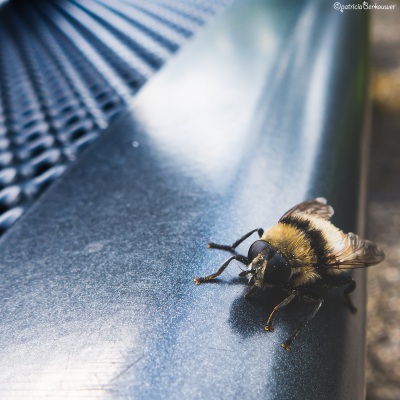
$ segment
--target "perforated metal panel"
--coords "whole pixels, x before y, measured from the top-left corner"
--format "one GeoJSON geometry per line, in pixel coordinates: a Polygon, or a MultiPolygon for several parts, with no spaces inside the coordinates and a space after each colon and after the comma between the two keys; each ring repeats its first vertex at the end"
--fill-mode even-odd
{"type": "Polygon", "coordinates": [[[103,0],[29,1],[6,2],[0,9],[0,234],[14,223],[46,187],[64,172],[67,164],[76,159],[77,155],[108,126],[112,118],[123,110],[127,102],[179,47],[209,18],[227,4],[230,0],[103,0]]]}

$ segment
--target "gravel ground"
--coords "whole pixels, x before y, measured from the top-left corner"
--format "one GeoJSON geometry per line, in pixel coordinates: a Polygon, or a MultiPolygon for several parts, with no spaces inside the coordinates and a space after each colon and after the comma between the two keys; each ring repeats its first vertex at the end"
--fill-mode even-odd
{"type": "Polygon", "coordinates": [[[368,313],[367,336],[367,400],[400,400],[400,394],[400,2],[395,0],[378,2],[381,4],[396,4],[395,11],[374,11],[372,28],[373,82],[372,80],[373,112],[371,154],[369,176],[369,195],[367,237],[379,243],[386,255],[386,260],[379,266],[370,268],[368,272],[368,313]]]}

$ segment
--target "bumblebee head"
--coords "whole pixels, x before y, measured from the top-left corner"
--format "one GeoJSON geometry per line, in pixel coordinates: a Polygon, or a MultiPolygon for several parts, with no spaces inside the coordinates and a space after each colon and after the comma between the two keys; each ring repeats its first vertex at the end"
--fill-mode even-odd
{"type": "Polygon", "coordinates": [[[267,285],[284,285],[288,283],[291,275],[291,268],[288,262],[282,254],[274,247],[267,242],[262,240],[258,240],[251,245],[248,254],[248,258],[251,262],[249,268],[252,270],[256,280],[258,280],[267,285]]]}

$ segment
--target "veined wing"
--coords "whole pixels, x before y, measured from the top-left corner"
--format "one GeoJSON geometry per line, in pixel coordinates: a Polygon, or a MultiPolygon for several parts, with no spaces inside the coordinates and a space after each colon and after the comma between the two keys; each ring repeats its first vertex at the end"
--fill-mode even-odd
{"type": "Polygon", "coordinates": [[[285,218],[289,216],[301,213],[304,213],[316,216],[323,219],[329,220],[333,216],[334,212],[333,208],[327,204],[327,200],[323,197],[319,197],[305,201],[295,206],[288,211],[281,217],[280,221],[285,218]]]}
{"type": "Polygon", "coordinates": [[[327,268],[344,269],[365,268],[379,263],[384,260],[384,252],[373,242],[359,238],[356,234],[350,232],[349,234],[345,235],[342,248],[334,253],[334,260],[326,266],[327,268]]]}

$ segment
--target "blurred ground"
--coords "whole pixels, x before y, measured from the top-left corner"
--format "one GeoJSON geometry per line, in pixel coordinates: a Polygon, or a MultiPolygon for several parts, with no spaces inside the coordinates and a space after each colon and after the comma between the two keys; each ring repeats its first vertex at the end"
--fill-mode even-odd
{"type": "Polygon", "coordinates": [[[386,255],[386,260],[379,266],[368,270],[368,313],[367,336],[367,400],[400,400],[400,394],[400,2],[395,0],[378,2],[381,4],[397,4],[394,11],[375,10],[373,14],[372,35],[372,57],[373,77],[372,88],[373,102],[371,154],[369,176],[369,196],[367,237],[379,243],[386,255]]]}

